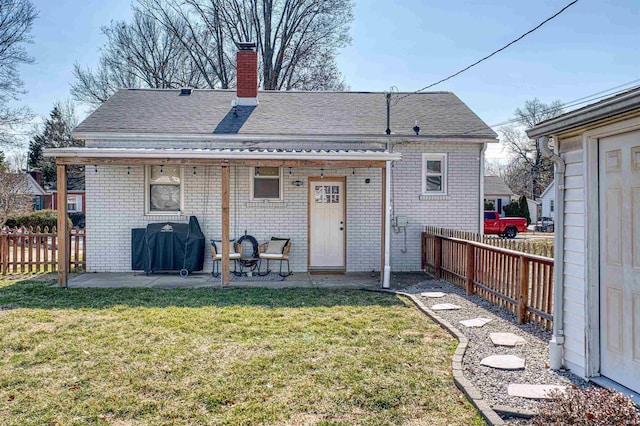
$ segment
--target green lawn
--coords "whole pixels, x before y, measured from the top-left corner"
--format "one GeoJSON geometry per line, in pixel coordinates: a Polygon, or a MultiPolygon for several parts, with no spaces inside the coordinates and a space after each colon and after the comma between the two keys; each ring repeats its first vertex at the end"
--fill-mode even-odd
{"type": "Polygon", "coordinates": [[[454,386],[449,362],[457,342],[418,311],[407,301],[392,295],[359,291],[310,289],[173,289],[61,289],[50,287],[51,282],[0,282],[0,421],[3,425],[48,424],[56,425],[87,424],[135,425],[142,424],[292,424],[336,425],[349,424],[465,425],[484,424],[475,410],[454,386]]]}

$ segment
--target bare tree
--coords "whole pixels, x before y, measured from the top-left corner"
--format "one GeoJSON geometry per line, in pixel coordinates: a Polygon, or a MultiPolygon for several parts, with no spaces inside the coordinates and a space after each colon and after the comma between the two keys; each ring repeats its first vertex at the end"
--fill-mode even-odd
{"type": "Polygon", "coordinates": [[[27,54],[24,45],[33,41],[30,33],[33,22],[38,14],[32,3],[28,0],[0,0],[0,144],[8,144],[14,142],[10,130],[24,123],[26,119],[30,118],[30,113],[27,107],[10,107],[8,102],[20,99],[18,95],[25,94],[23,82],[19,77],[19,65],[32,63],[34,59],[27,54]]]}
{"type": "Polygon", "coordinates": [[[526,101],[523,109],[517,108],[514,113],[518,120],[516,124],[500,128],[501,140],[514,157],[502,172],[504,180],[515,193],[535,200],[544,190],[553,179],[553,163],[544,157],[536,141],[529,139],[524,130],[540,122],[562,114],[563,110],[559,99],[548,104],[542,103],[538,98],[526,101]]]}
{"type": "Polygon", "coordinates": [[[0,169],[0,227],[4,226],[8,218],[12,214],[27,211],[33,206],[33,198],[26,174],[22,173],[11,173],[5,168],[0,169]]]}
{"type": "Polygon", "coordinates": [[[103,48],[99,65],[94,71],[76,64],[74,71],[76,80],[71,89],[74,98],[95,107],[105,101],[120,87],[170,88],[184,86],[214,88],[230,88],[235,84],[235,53],[238,42],[253,41],[257,43],[262,87],[267,90],[345,90],[345,85],[335,60],[338,50],[350,42],[348,31],[352,17],[352,0],[138,0],[131,23],[118,22],[102,29],[108,40],[103,48]]]}
{"type": "Polygon", "coordinates": [[[135,10],[131,23],[113,21],[110,26],[101,28],[103,33],[108,39],[102,50],[98,66],[94,71],[76,64],[73,69],[76,80],[71,89],[72,96],[77,100],[95,107],[105,101],[119,88],[124,87],[135,88],[139,87],[152,88],[203,87],[203,79],[188,52],[174,33],[169,31],[153,17],[135,10]]]}

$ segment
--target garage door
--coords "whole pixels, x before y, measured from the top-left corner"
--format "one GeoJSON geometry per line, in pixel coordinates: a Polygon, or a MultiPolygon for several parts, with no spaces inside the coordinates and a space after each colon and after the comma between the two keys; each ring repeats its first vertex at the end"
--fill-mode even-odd
{"type": "Polygon", "coordinates": [[[633,132],[601,139],[599,146],[600,251],[600,332],[601,374],[635,391],[640,391],[640,175],[640,132],[633,132]]]}

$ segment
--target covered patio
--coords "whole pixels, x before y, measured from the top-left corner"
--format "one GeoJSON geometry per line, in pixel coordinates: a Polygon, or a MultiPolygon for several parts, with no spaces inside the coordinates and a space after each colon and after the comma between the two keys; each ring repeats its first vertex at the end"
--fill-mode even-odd
{"type": "MultiPolygon", "coordinates": [[[[68,166],[76,165],[93,166],[97,172],[98,166],[130,167],[153,166],[171,166],[185,168],[198,167],[219,168],[221,175],[221,184],[219,189],[209,188],[221,201],[220,219],[221,229],[221,285],[226,286],[230,284],[230,193],[231,169],[239,167],[272,167],[320,170],[318,179],[323,179],[324,173],[339,169],[352,169],[354,174],[356,169],[378,169],[381,176],[380,195],[381,204],[380,223],[376,225],[376,232],[380,232],[380,272],[379,280],[383,288],[388,288],[390,284],[391,175],[389,171],[392,163],[402,158],[401,154],[378,149],[348,150],[331,150],[235,149],[145,148],[61,148],[45,150],[45,156],[56,157],[58,189],[58,228],[62,235],[67,235],[67,220],[66,201],[67,194],[66,179],[68,166]]],[[[60,246],[58,286],[68,286],[68,265],[69,241],[61,238],[60,246]]],[[[114,226],[118,226],[117,217],[114,217],[114,226]]],[[[140,280],[141,285],[145,286],[145,280],[140,280]]],[[[318,281],[311,278],[310,283],[318,281]]],[[[211,239],[211,235],[207,235],[207,239],[211,239]]]]}

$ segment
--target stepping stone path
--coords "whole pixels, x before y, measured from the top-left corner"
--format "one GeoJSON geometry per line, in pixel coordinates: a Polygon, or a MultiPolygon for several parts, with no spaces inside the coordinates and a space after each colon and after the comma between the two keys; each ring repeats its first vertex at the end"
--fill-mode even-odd
{"type": "Polygon", "coordinates": [[[437,304],[432,306],[431,309],[435,311],[444,310],[456,310],[461,309],[461,307],[450,303],[445,303],[441,304],[437,304]]]}
{"type": "Polygon", "coordinates": [[[513,396],[531,399],[551,399],[549,393],[554,390],[564,392],[567,387],[559,385],[542,385],[520,384],[508,384],[508,395],[513,396]]]}
{"type": "Polygon", "coordinates": [[[515,334],[511,333],[490,333],[490,338],[494,345],[498,346],[502,346],[513,347],[519,345],[523,345],[527,342],[525,339],[515,334]]]}
{"type": "Polygon", "coordinates": [[[460,321],[460,323],[469,328],[473,327],[480,328],[492,320],[490,319],[480,317],[477,318],[460,321]]]}
{"type": "Polygon", "coordinates": [[[507,370],[517,370],[525,368],[525,360],[516,356],[512,355],[492,355],[481,360],[480,364],[486,366],[493,368],[507,370]]]}
{"type": "Polygon", "coordinates": [[[420,294],[422,297],[431,298],[440,298],[445,296],[446,294],[442,292],[424,292],[420,294]]]}

